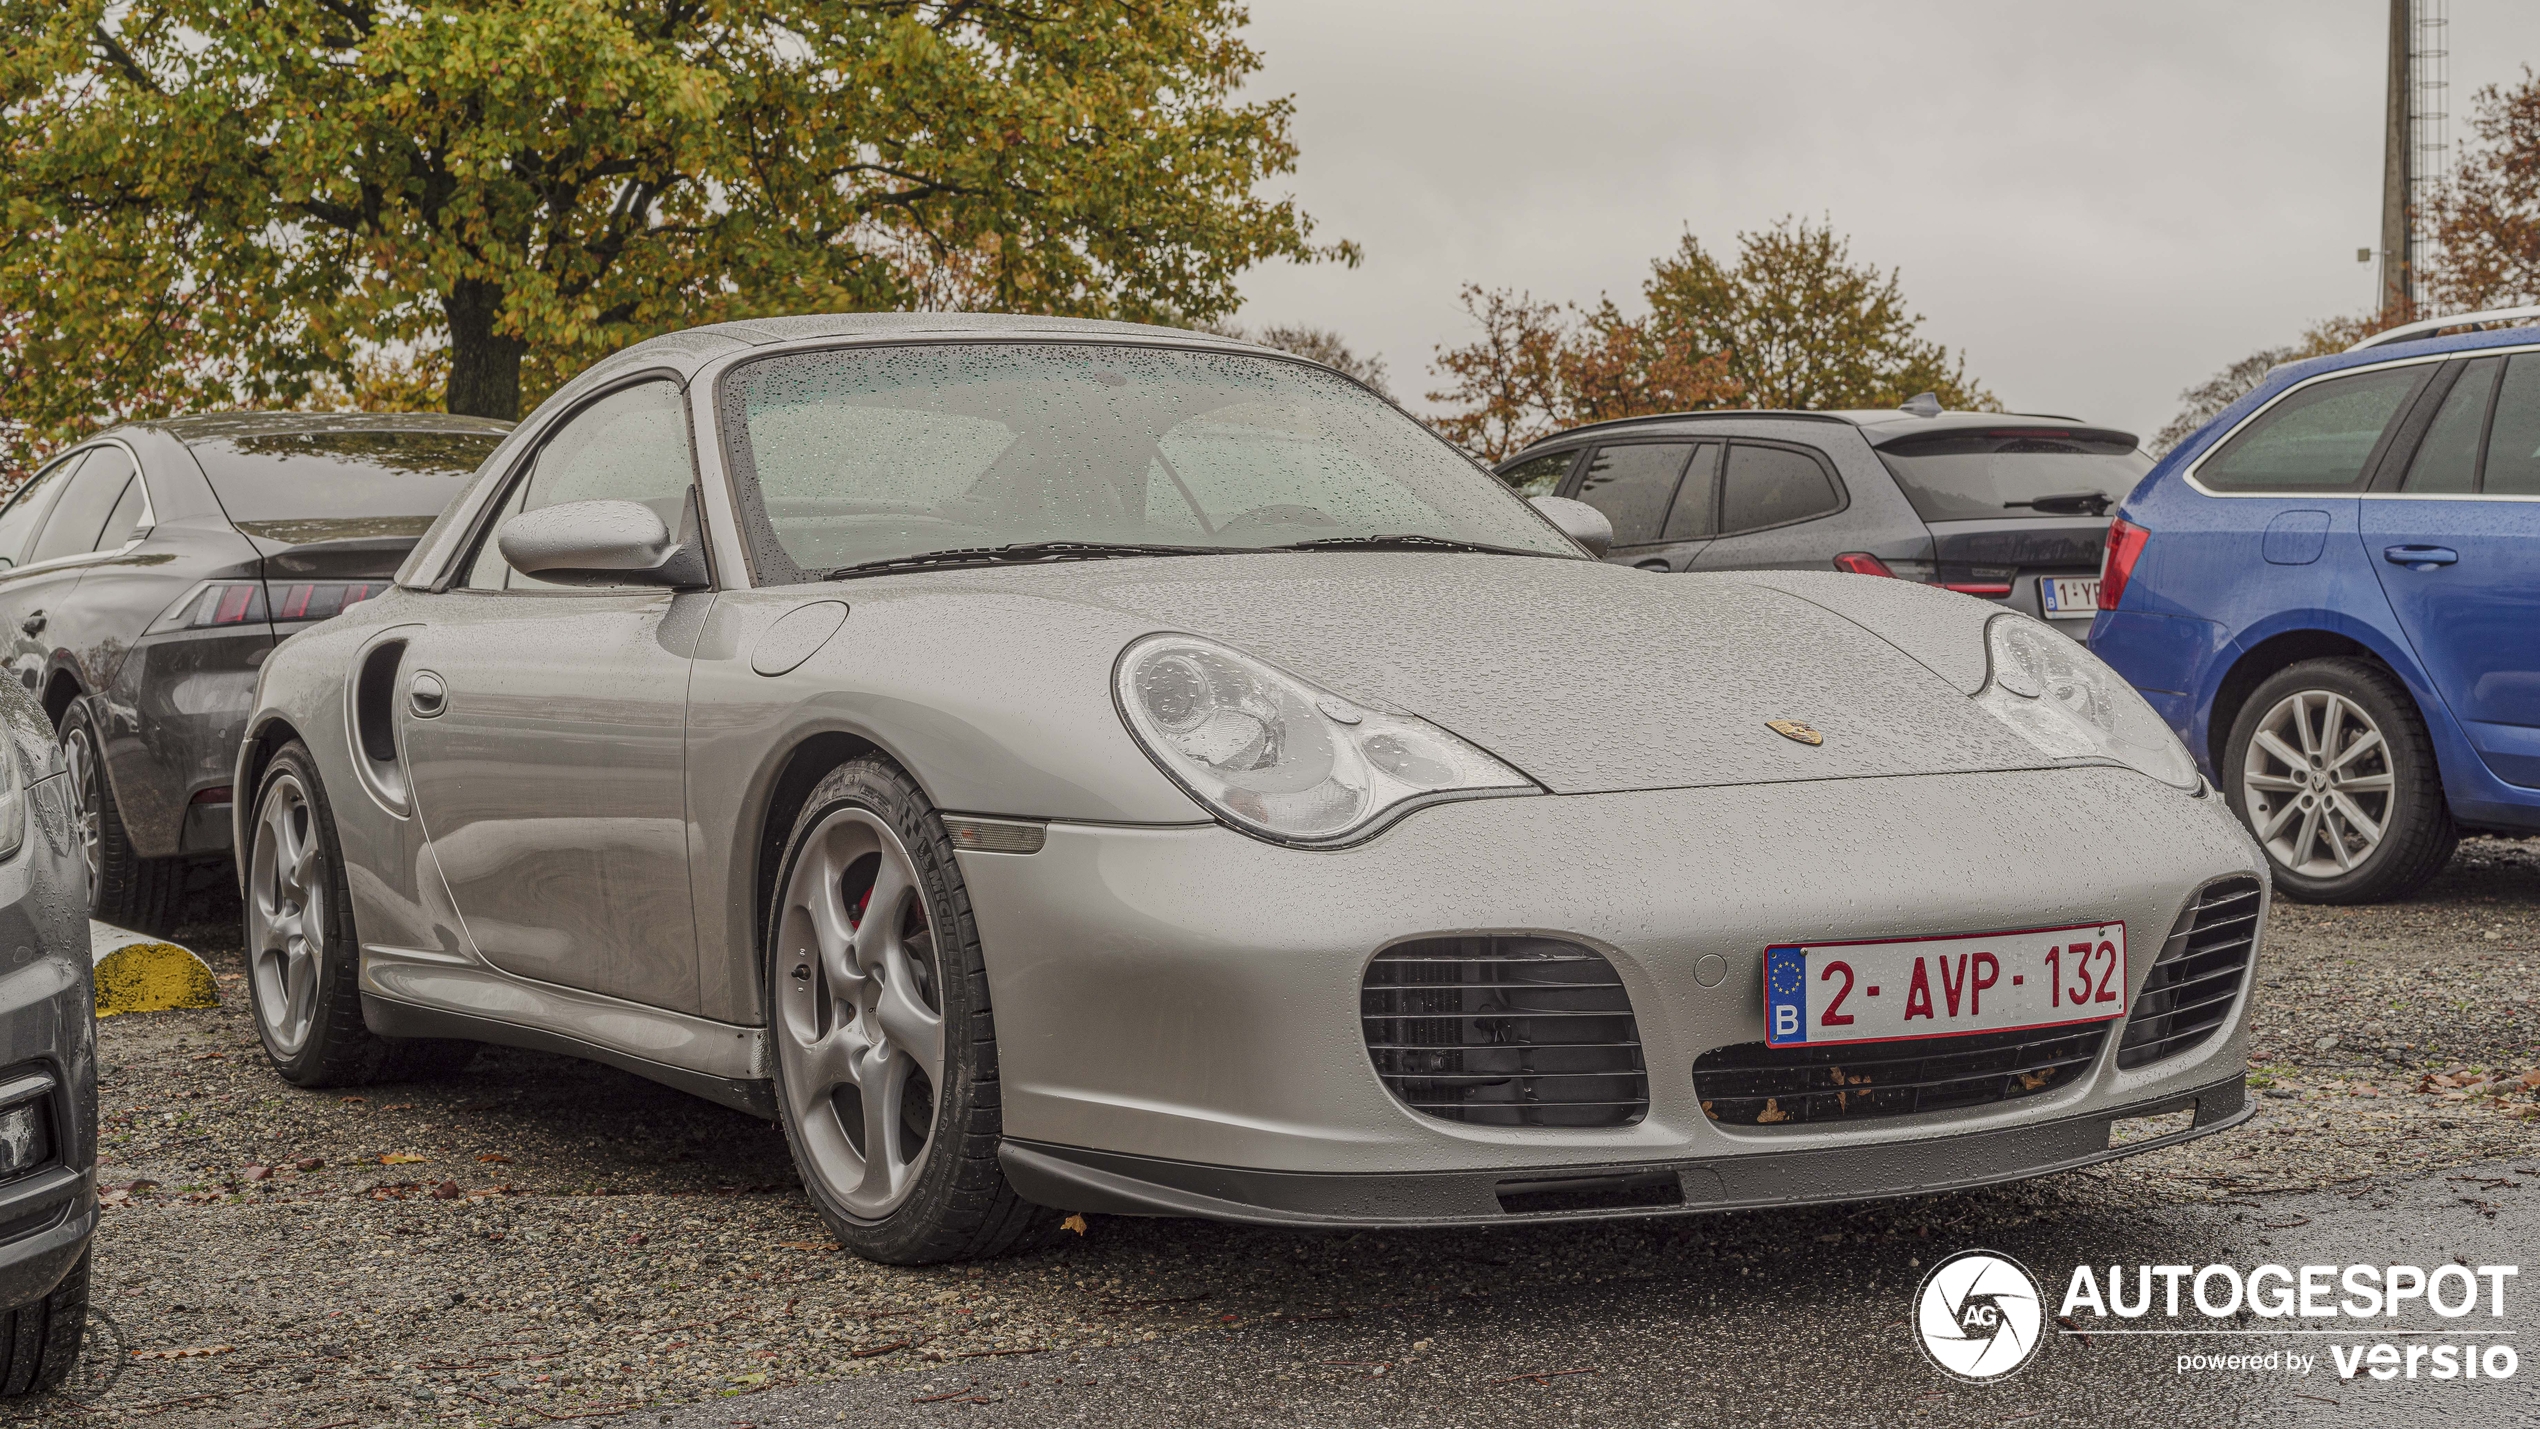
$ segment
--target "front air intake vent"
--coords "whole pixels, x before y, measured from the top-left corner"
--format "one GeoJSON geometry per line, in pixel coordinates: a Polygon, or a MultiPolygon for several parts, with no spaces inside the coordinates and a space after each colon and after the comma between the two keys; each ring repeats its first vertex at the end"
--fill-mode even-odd
{"type": "Polygon", "coordinates": [[[1627,993],[1611,964],[1592,949],[1533,936],[1473,936],[1422,940],[1390,948],[1370,962],[1362,987],[1362,1026],[1376,1072],[1395,1097],[1424,1115],[1479,1125],[1595,1128],[1631,1125],[1647,1114],[1648,1088],[1640,1041],[1627,993]]]}
{"type": "Polygon", "coordinates": [[[2205,1041],[2224,1025],[2253,960],[2258,919],[2262,904],[2260,884],[2252,877],[2225,879],[2207,886],[2165,943],[2134,1002],[2116,1057],[2119,1068],[2132,1069],[2188,1050],[2205,1041]]]}
{"type": "Polygon", "coordinates": [[[1763,1043],[1740,1044],[1706,1051],[1694,1064],[1693,1077],[1704,1113],[1715,1123],[1742,1126],[1788,1126],[1878,1118],[1999,1103],[2057,1091],[2077,1084],[2104,1048],[2108,1023],[2083,1026],[2011,1031],[1947,1037],[1775,1048],[1763,1043]]]}

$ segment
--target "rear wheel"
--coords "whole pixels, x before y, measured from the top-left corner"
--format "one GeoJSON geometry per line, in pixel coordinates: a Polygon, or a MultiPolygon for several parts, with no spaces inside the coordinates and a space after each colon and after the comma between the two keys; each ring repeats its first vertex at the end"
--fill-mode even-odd
{"type": "Polygon", "coordinates": [[[58,733],[64,753],[77,826],[89,880],[89,913],[97,920],[139,932],[166,934],[173,927],[185,886],[188,860],[181,858],[145,859],[132,848],[106,773],[102,732],[91,714],[76,701],[64,711],[58,733]]]}
{"type": "Polygon", "coordinates": [[[304,1087],[325,1087],[455,1072],[474,1054],[475,1043],[382,1037],[368,1030],[359,1002],[359,956],[340,846],[326,796],[308,748],[295,739],[278,752],[259,785],[245,858],[247,873],[243,915],[250,999],[259,1036],[283,1079],[304,1087]]]}
{"type": "Polygon", "coordinates": [[[781,1121],[809,1196],[843,1246],[871,1260],[911,1264],[996,1255],[1037,1243],[1056,1228],[1057,1214],[1024,1201],[1008,1187],[997,1160],[1001,1120],[993,1024],[979,942],[952,847],[935,812],[911,779],[887,761],[866,758],[843,766],[817,784],[788,839],[769,925],[768,968],[781,1121]]]}
{"type": "Polygon", "coordinates": [[[2458,841],[2426,728],[2405,688],[2383,668],[2359,659],[2301,661],[2263,682],[2241,708],[2227,744],[2224,766],[2229,800],[2267,852],[2277,888],[2300,900],[2329,903],[2363,903],[2401,897],[2423,885],[2446,865],[2458,841]]]}
{"type": "Polygon", "coordinates": [[[85,1332],[89,1301],[91,1252],[85,1250],[63,1281],[44,1297],[13,1311],[0,1312],[0,1398],[18,1397],[55,1388],[63,1382],[78,1360],[85,1332]]]}

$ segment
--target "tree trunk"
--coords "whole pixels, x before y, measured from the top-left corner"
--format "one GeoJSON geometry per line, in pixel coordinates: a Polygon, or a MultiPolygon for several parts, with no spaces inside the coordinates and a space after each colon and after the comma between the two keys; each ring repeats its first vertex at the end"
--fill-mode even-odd
{"type": "Polygon", "coordinates": [[[527,346],[520,339],[496,334],[492,328],[505,294],[497,285],[480,280],[462,280],[442,301],[450,332],[451,364],[444,405],[448,413],[515,421],[520,417],[520,367],[527,346]]]}

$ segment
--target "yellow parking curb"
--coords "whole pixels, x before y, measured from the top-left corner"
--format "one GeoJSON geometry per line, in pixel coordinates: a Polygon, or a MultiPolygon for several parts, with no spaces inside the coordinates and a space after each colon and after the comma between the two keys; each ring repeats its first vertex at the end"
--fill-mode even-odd
{"type": "Polygon", "coordinates": [[[185,947],[91,920],[92,956],[97,1016],[101,1018],[127,1013],[215,1007],[220,1003],[213,974],[201,957],[185,947]]]}

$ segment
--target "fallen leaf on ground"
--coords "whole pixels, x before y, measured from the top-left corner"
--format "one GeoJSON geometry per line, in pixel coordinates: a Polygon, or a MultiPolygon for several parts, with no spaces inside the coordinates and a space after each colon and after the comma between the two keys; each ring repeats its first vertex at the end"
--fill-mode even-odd
{"type": "Polygon", "coordinates": [[[1080,1212],[1067,1216],[1061,1223],[1062,1228],[1082,1236],[1088,1234],[1088,1225],[1084,1216],[1080,1212]]]}
{"type": "Polygon", "coordinates": [[[437,1199],[448,1200],[458,1199],[461,1195],[461,1190],[455,1182],[446,1180],[433,1187],[432,1196],[437,1199]]]}
{"type": "Polygon", "coordinates": [[[480,1163],[497,1164],[511,1164],[512,1158],[502,1153],[496,1152],[480,1153],[475,1159],[480,1163]]]}
{"type": "Polygon", "coordinates": [[[354,1095],[339,1097],[339,1103],[367,1103],[368,1099],[366,1096],[354,1095]]]}
{"type": "Polygon", "coordinates": [[[264,1165],[248,1165],[242,1169],[242,1175],[245,1180],[252,1182],[267,1180],[272,1174],[272,1168],[264,1165]]]}
{"type": "Polygon", "coordinates": [[[207,1356],[233,1352],[236,1346],[227,1344],[218,1345],[134,1351],[133,1356],[137,1359],[152,1359],[175,1360],[207,1356]]]}
{"type": "Polygon", "coordinates": [[[390,1165],[417,1164],[424,1162],[428,1159],[421,1154],[397,1152],[382,1155],[379,1159],[382,1164],[390,1165]]]}
{"type": "Polygon", "coordinates": [[[293,1168],[304,1173],[314,1171],[323,1167],[326,1163],[320,1158],[311,1157],[300,1159],[292,1163],[293,1168]]]}

